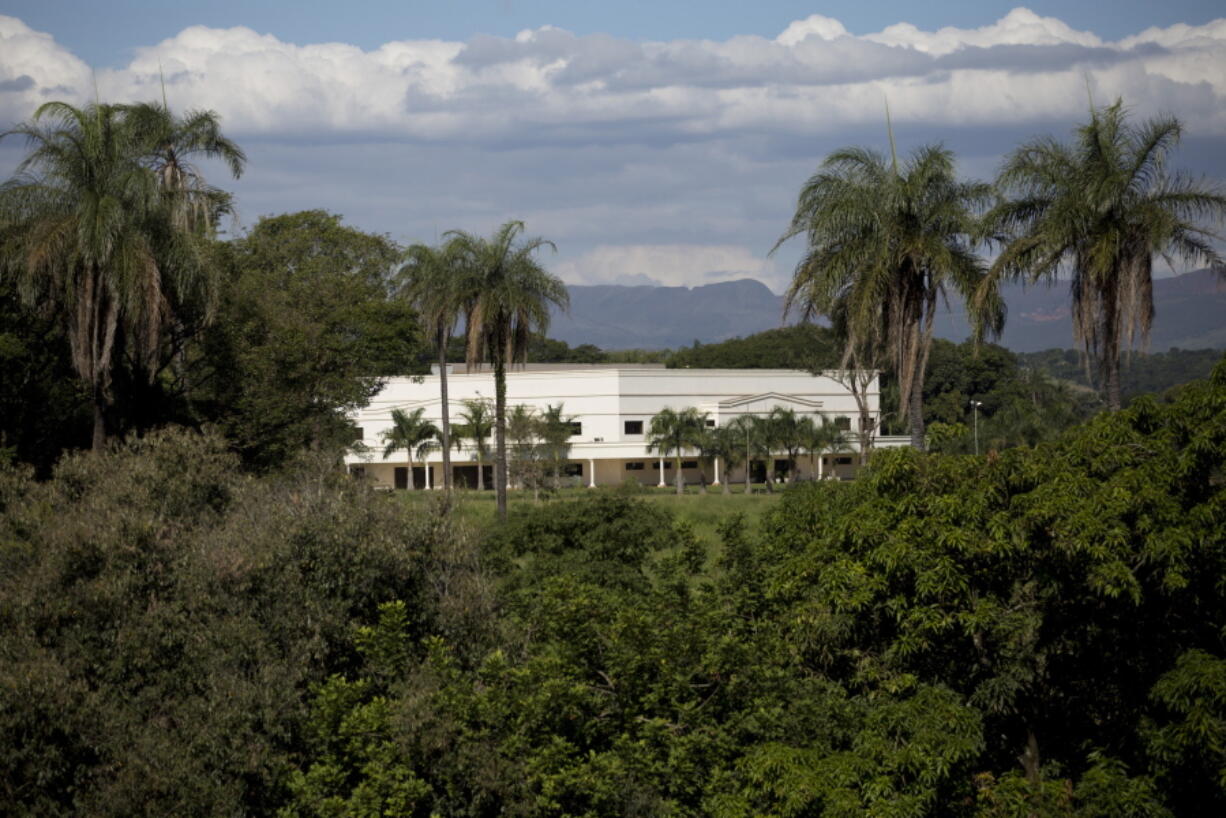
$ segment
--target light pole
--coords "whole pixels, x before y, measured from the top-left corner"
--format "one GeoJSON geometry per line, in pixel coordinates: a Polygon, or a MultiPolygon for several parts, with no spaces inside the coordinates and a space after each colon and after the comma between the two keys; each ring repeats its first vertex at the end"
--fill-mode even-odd
{"type": "Polygon", "coordinates": [[[975,455],[978,456],[979,452],[979,444],[977,420],[977,413],[979,408],[983,405],[981,401],[971,400],[970,405],[973,413],[974,445],[975,455]]]}

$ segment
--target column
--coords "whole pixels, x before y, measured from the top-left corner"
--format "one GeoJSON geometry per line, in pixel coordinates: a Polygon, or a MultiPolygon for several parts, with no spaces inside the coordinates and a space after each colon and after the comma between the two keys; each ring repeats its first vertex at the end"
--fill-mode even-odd
{"type": "Polygon", "coordinates": [[[427,462],[423,462],[424,470],[425,488],[428,490],[432,488],[432,466],[427,462]]]}
{"type": "Polygon", "coordinates": [[[595,460],[591,458],[588,459],[589,475],[589,479],[588,488],[596,488],[595,475],[595,460]]]}
{"type": "Polygon", "coordinates": [[[714,480],[712,485],[720,485],[720,459],[717,455],[713,460],[714,466],[714,480]]]}
{"type": "Polygon", "coordinates": [[[658,487],[664,487],[667,485],[664,479],[664,459],[661,455],[658,462],[659,478],[658,487]]]}

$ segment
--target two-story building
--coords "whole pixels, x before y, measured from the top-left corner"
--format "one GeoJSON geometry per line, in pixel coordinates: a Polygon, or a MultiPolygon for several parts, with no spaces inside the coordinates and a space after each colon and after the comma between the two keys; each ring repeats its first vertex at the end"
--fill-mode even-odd
{"type": "MultiPolygon", "coordinates": [[[[651,418],[667,406],[678,411],[692,406],[708,416],[707,425],[723,427],[742,415],[766,416],[776,407],[790,408],[799,415],[824,416],[851,430],[859,413],[851,392],[831,375],[779,369],[669,369],[661,365],[632,365],[530,364],[507,371],[507,406],[523,404],[539,412],[562,403],[564,415],[574,420],[568,471],[576,483],[591,486],[619,484],[629,478],[647,485],[671,485],[675,479],[673,460],[647,450],[651,418]]],[[[424,409],[424,417],[439,426],[442,420],[438,374],[419,379],[391,378],[369,405],[352,416],[362,444],[345,458],[351,469],[388,488],[428,488],[442,486],[442,453],[437,448],[411,465],[403,448],[383,459],[383,433],[390,428],[392,411],[424,409]]],[[[451,421],[454,425],[465,400],[494,400],[494,374],[487,368],[470,372],[456,364],[447,378],[451,421]]],[[[854,474],[858,460],[854,435],[848,435],[850,450],[826,454],[819,461],[805,455],[797,463],[800,478],[830,476],[846,479],[854,474]]],[[[476,485],[477,456],[470,442],[460,451],[453,451],[451,461],[457,484],[476,485]]],[[[716,459],[705,472],[708,482],[744,481],[744,465],[739,465],[729,474],[716,459]]],[[[758,460],[751,465],[751,478],[761,481],[787,465],[779,457],[758,460]]],[[[701,480],[696,451],[682,458],[683,478],[691,484],[701,480]]],[[[875,378],[869,390],[870,407],[876,418],[879,396],[875,378]]],[[[485,462],[484,485],[492,487],[492,455],[485,462]]],[[[899,445],[900,439],[879,439],[878,445],[899,445]]]]}

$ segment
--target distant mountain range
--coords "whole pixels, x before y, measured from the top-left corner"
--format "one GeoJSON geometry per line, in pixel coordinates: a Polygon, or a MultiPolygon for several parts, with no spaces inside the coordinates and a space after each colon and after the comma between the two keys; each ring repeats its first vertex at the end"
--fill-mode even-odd
{"type": "MultiPolygon", "coordinates": [[[[694,287],[615,286],[570,286],[571,312],[554,316],[549,335],[573,345],[592,344],[607,349],[686,347],[695,341],[712,343],[781,326],[782,299],[757,280],[746,279],[694,287]]],[[[1154,281],[1155,320],[1150,343],[1150,350],[1226,348],[1226,282],[1207,269],[1154,281]]],[[[1001,344],[1018,352],[1074,347],[1067,285],[1025,287],[1010,284],[1004,291],[1009,317],[1001,344]]],[[[960,342],[970,334],[961,303],[952,302],[937,318],[936,334],[960,342]]]]}

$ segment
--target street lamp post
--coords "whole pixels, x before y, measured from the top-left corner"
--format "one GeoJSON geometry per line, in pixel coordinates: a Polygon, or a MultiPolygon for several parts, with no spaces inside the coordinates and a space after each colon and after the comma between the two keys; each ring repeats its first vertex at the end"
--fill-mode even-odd
{"type": "Polygon", "coordinates": [[[979,443],[977,419],[978,415],[978,409],[983,405],[981,401],[971,400],[970,404],[973,413],[974,445],[975,455],[979,455],[979,443]]]}

